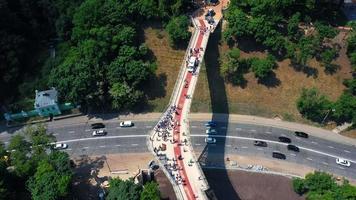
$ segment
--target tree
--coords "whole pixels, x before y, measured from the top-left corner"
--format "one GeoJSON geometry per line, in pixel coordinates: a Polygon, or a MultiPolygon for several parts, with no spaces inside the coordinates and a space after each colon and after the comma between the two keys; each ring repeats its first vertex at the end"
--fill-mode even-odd
{"type": "Polygon", "coordinates": [[[344,80],[343,84],[347,87],[346,92],[347,92],[353,95],[354,96],[356,96],[356,79],[354,78],[350,79],[348,79],[344,80]]]}
{"type": "Polygon", "coordinates": [[[342,122],[341,123],[345,122],[349,122],[356,123],[356,96],[353,95],[347,92],[344,92],[334,104],[333,107],[334,111],[332,114],[333,118],[338,122],[342,122]]]}
{"type": "Polygon", "coordinates": [[[304,180],[300,178],[293,178],[293,187],[294,191],[300,195],[303,195],[307,190],[304,180]]]}
{"type": "Polygon", "coordinates": [[[313,120],[311,121],[321,122],[331,107],[331,103],[329,99],[324,95],[320,94],[318,90],[315,88],[308,89],[304,88],[303,89],[300,96],[297,100],[297,108],[302,115],[308,119],[313,120]]]}
{"type": "Polygon", "coordinates": [[[224,38],[227,40],[232,37],[239,37],[244,36],[249,34],[249,22],[247,16],[242,10],[237,7],[233,6],[231,6],[227,11],[226,15],[225,16],[226,20],[229,22],[228,25],[227,29],[224,32],[224,38]]]}
{"type": "Polygon", "coordinates": [[[140,200],[160,200],[160,192],[158,186],[159,185],[155,182],[149,182],[144,185],[143,190],[140,197],[140,200]]]}
{"type": "Polygon", "coordinates": [[[124,181],[117,178],[116,178],[109,181],[109,186],[108,194],[106,198],[108,200],[139,200],[142,189],[140,186],[135,184],[132,179],[126,180],[124,181]]]}
{"type": "Polygon", "coordinates": [[[315,24],[317,30],[319,35],[322,39],[326,38],[330,38],[331,39],[335,37],[338,33],[338,30],[328,25],[327,25],[324,23],[317,21],[315,24]]]}
{"type": "Polygon", "coordinates": [[[332,65],[332,61],[336,58],[337,54],[337,50],[334,48],[330,48],[332,49],[327,49],[322,52],[320,56],[324,67],[327,72],[334,72],[336,69],[337,65],[333,64],[332,65]]]}
{"type": "Polygon", "coordinates": [[[169,22],[166,27],[166,31],[168,32],[171,45],[176,46],[180,44],[181,42],[185,42],[189,40],[190,36],[190,32],[188,31],[189,21],[188,17],[183,15],[180,16],[172,18],[169,22]]]}
{"type": "Polygon", "coordinates": [[[15,173],[20,177],[26,178],[34,173],[33,164],[31,160],[27,155],[30,154],[31,149],[30,148],[31,144],[30,143],[26,141],[24,137],[20,135],[16,135],[11,138],[8,148],[11,152],[10,159],[11,165],[15,167],[15,173]]]}
{"type": "Polygon", "coordinates": [[[121,84],[122,83],[115,83],[111,88],[109,92],[111,96],[112,100],[113,107],[117,109],[127,108],[131,108],[134,105],[139,102],[139,100],[143,97],[143,93],[139,91],[136,90],[136,91],[125,83],[121,84]]]}
{"type": "Polygon", "coordinates": [[[63,152],[52,152],[49,157],[39,162],[35,175],[28,180],[28,189],[30,190],[31,194],[33,200],[41,200],[43,199],[54,200],[65,197],[69,194],[69,190],[72,178],[72,173],[70,169],[69,158],[68,154],[63,152]]]}
{"type": "Polygon", "coordinates": [[[288,37],[296,41],[300,38],[302,34],[300,30],[299,29],[299,25],[301,13],[297,12],[296,13],[292,15],[288,21],[287,29],[288,33],[288,37]]]}
{"type": "Polygon", "coordinates": [[[270,55],[268,57],[264,59],[260,59],[256,58],[252,60],[251,64],[251,68],[253,72],[254,72],[256,77],[260,79],[266,78],[275,66],[276,65],[275,62],[274,58],[270,55]]]}

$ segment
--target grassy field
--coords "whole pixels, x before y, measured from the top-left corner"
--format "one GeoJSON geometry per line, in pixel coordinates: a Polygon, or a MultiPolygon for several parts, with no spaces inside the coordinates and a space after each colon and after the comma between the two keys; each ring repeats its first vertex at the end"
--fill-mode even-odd
{"type": "Polygon", "coordinates": [[[173,49],[169,46],[167,33],[160,29],[146,28],[144,31],[145,38],[145,42],[156,58],[157,63],[158,67],[156,73],[156,78],[152,78],[149,83],[145,89],[146,94],[148,94],[148,98],[149,111],[160,112],[164,110],[169,102],[170,96],[174,87],[176,79],[178,75],[180,65],[182,62],[185,52],[185,50],[177,50],[173,49]]]}
{"type": "MultiPolygon", "coordinates": [[[[268,84],[260,84],[251,72],[244,75],[246,82],[244,86],[237,86],[225,83],[219,73],[219,59],[229,48],[225,43],[221,42],[221,34],[218,29],[210,38],[205,56],[205,60],[200,74],[191,110],[193,112],[235,113],[271,117],[279,117],[289,121],[295,121],[309,123],[310,122],[302,118],[296,107],[296,99],[298,98],[303,87],[315,87],[328,96],[332,100],[336,100],[341,94],[344,88],[342,83],[345,78],[351,78],[351,66],[345,54],[345,48],[341,42],[341,53],[335,62],[341,67],[337,72],[331,75],[325,73],[323,69],[316,60],[312,60],[307,64],[310,66],[308,71],[298,71],[291,67],[288,59],[278,62],[278,67],[274,70],[275,75],[268,80],[268,84]]],[[[146,90],[149,95],[149,105],[151,111],[162,111],[166,106],[169,100],[184,54],[184,50],[175,50],[169,47],[167,35],[163,30],[152,28],[145,28],[145,42],[152,51],[157,60],[158,68],[156,74],[158,78],[152,79],[146,90]]],[[[244,41],[239,44],[242,58],[253,57],[265,57],[265,52],[252,42],[244,41]]],[[[343,38],[340,34],[336,39],[343,38]]]]}

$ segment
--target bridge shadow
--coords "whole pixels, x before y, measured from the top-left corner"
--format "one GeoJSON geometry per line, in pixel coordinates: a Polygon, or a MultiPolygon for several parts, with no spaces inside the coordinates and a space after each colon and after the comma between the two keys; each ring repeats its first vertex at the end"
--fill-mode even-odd
{"type": "MultiPolygon", "coordinates": [[[[212,121],[218,122],[216,129],[219,135],[226,136],[228,127],[229,115],[229,109],[226,91],[223,77],[220,76],[219,69],[219,58],[220,58],[218,46],[221,39],[221,24],[210,37],[205,54],[205,63],[211,100],[212,112],[212,121]]],[[[206,145],[198,159],[201,166],[215,166],[224,167],[225,159],[224,160],[225,150],[225,145],[226,141],[225,137],[217,138],[217,145],[206,145]]],[[[209,176],[206,177],[211,188],[206,192],[209,199],[227,200],[228,199],[239,200],[240,198],[230,181],[226,170],[222,170],[219,178],[224,186],[224,191],[217,191],[218,188],[214,188],[213,179],[209,179],[209,176]]]]}

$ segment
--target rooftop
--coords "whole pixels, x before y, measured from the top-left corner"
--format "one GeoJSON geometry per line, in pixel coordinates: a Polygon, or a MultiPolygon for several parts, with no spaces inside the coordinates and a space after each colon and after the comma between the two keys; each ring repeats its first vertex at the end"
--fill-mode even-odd
{"type": "Polygon", "coordinates": [[[46,106],[51,105],[57,104],[58,98],[58,93],[57,91],[53,86],[52,89],[44,91],[40,91],[36,90],[35,104],[35,108],[46,107],[46,106]]]}

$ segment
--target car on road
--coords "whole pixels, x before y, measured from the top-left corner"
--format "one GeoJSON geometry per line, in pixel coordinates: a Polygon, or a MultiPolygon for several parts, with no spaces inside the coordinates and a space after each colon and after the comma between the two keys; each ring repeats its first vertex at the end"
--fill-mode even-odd
{"type": "Polygon", "coordinates": [[[216,143],[216,139],[212,137],[206,137],[205,140],[206,143],[209,144],[215,144],[216,143]]]}
{"type": "Polygon", "coordinates": [[[216,125],[216,122],[212,121],[209,121],[205,123],[205,126],[210,127],[216,127],[217,123],[216,125]]]}
{"type": "Polygon", "coordinates": [[[206,130],[206,134],[211,135],[216,135],[217,133],[217,131],[215,129],[209,128],[206,130]]]}
{"type": "Polygon", "coordinates": [[[105,125],[102,123],[94,123],[92,124],[91,125],[92,129],[98,129],[105,128],[105,125]]]}
{"type": "Polygon", "coordinates": [[[336,163],[343,166],[350,167],[351,166],[351,162],[345,159],[341,158],[337,158],[336,161],[336,163]]]}
{"type": "Polygon", "coordinates": [[[309,136],[307,133],[299,131],[295,131],[295,135],[299,137],[308,138],[309,136]]]}
{"type": "Polygon", "coordinates": [[[273,158],[281,159],[285,160],[286,159],[286,155],[282,153],[278,152],[273,152],[272,155],[273,158]]]}
{"type": "Polygon", "coordinates": [[[93,131],[92,136],[104,136],[108,133],[103,129],[99,129],[101,130],[97,130],[93,131]]]}
{"type": "Polygon", "coordinates": [[[120,127],[130,127],[134,126],[133,122],[131,121],[123,121],[121,122],[120,123],[120,127]]]}
{"type": "Polygon", "coordinates": [[[256,140],[255,139],[254,144],[255,146],[266,147],[267,147],[267,142],[256,140]]]}
{"type": "Polygon", "coordinates": [[[292,151],[299,152],[299,147],[296,146],[291,144],[288,144],[287,147],[287,149],[292,151]]]}
{"type": "Polygon", "coordinates": [[[55,145],[54,143],[53,149],[57,150],[64,149],[68,148],[68,145],[64,143],[56,143],[55,145]]]}
{"type": "Polygon", "coordinates": [[[291,139],[287,137],[281,136],[277,138],[280,140],[278,141],[285,143],[291,143],[291,139]]]}

